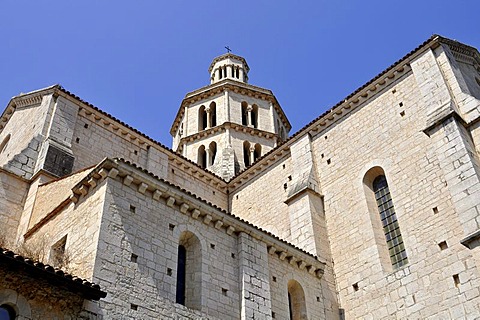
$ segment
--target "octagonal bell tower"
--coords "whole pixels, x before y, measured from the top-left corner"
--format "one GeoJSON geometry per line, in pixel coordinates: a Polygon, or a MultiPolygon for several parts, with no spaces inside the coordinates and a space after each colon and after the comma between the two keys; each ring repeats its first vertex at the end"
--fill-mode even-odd
{"type": "Polygon", "coordinates": [[[210,85],[201,88],[186,94],[180,106],[170,131],[173,138],[173,149],[202,167],[228,180],[244,169],[252,164],[259,158],[287,138],[291,126],[276,98],[270,90],[248,84],[248,78],[249,66],[244,58],[230,53],[215,58],[208,69],[210,76],[210,85]]]}

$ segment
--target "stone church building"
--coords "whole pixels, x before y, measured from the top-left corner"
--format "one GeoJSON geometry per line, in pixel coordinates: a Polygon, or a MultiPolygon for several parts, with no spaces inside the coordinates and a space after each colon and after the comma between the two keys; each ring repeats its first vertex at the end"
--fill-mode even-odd
{"type": "Polygon", "coordinates": [[[215,58],[209,68],[210,84],[185,95],[171,127],[172,149],[165,146],[57,85],[11,98],[0,119],[0,305],[0,319],[310,319],[480,319],[480,54],[475,48],[435,35],[297,132],[290,135],[291,123],[272,91],[249,84],[249,66],[244,58],[230,53],[215,58]]]}

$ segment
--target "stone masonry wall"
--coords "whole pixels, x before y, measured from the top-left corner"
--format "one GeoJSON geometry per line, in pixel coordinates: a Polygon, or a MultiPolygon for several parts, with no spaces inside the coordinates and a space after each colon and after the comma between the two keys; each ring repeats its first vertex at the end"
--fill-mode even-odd
{"type": "Polygon", "coordinates": [[[271,301],[272,306],[271,308],[272,314],[275,314],[275,319],[289,319],[288,284],[289,280],[295,280],[300,284],[304,292],[305,298],[305,304],[307,312],[305,319],[327,319],[325,320],[339,319],[338,309],[335,301],[332,301],[330,296],[326,290],[327,285],[324,278],[320,279],[304,270],[300,271],[295,267],[291,266],[287,261],[281,261],[275,257],[269,256],[268,266],[269,272],[269,282],[272,293],[271,301]]]}
{"type": "Polygon", "coordinates": [[[478,281],[480,277],[471,253],[459,243],[463,233],[437,157],[436,142],[422,132],[427,123],[427,114],[413,73],[408,74],[377,95],[327,131],[317,135],[313,141],[315,157],[318,161],[318,173],[324,196],[326,218],[341,306],[346,312],[346,318],[384,319],[392,317],[403,318],[452,318],[476,314],[479,301],[478,281]],[[393,271],[377,241],[382,239],[382,230],[376,230],[378,212],[368,206],[363,180],[368,170],[375,167],[383,168],[386,176],[408,256],[408,266],[393,271]],[[458,275],[459,283],[455,280],[458,275]]]}
{"type": "Polygon", "coordinates": [[[257,174],[248,181],[241,184],[230,191],[231,211],[235,214],[252,223],[284,239],[290,239],[290,228],[288,207],[284,202],[287,198],[287,189],[283,186],[289,184],[289,177],[292,173],[291,160],[288,156],[286,156],[275,163],[271,164],[268,171],[257,174]]]}
{"type": "Polygon", "coordinates": [[[148,192],[144,195],[116,180],[108,179],[103,216],[100,231],[100,236],[93,280],[98,283],[109,294],[101,303],[101,307],[104,311],[106,319],[137,319],[141,318],[184,319],[239,319],[239,297],[236,238],[216,229],[212,226],[183,214],[175,207],[168,207],[163,199],[156,201],[148,192]],[[175,303],[177,261],[177,252],[181,234],[186,231],[192,232],[201,242],[202,278],[202,310],[191,310],[175,303]],[[132,309],[132,304],[138,306],[136,311],[132,309]],[[138,256],[132,260],[132,255],[138,256]]]}
{"type": "Polygon", "coordinates": [[[50,120],[54,103],[54,98],[50,95],[46,95],[39,102],[32,105],[18,106],[7,124],[0,134],[0,141],[5,142],[3,150],[0,150],[0,165],[4,168],[24,178],[30,178],[34,171],[41,145],[46,135],[47,126],[50,120]]]}
{"type": "Polygon", "coordinates": [[[28,189],[28,183],[20,179],[13,175],[0,170],[0,241],[5,241],[10,244],[13,244],[19,224],[28,189]]]}
{"type": "Polygon", "coordinates": [[[104,197],[106,185],[103,183],[96,187],[96,192],[87,197],[83,197],[76,203],[71,203],[59,213],[52,218],[30,237],[25,240],[26,244],[35,247],[41,246],[45,248],[44,253],[46,262],[53,263],[51,249],[59,240],[66,236],[66,241],[65,250],[67,259],[66,262],[66,270],[71,273],[79,277],[87,279],[92,279],[98,245],[98,239],[100,231],[100,222],[104,204],[104,197]]]}
{"type": "Polygon", "coordinates": [[[110,125],[105,125],[101,119],[92,114],[89,115],[82,111],[79,116],[74,130],[72,148],[75,159],[74,171],[97,164],[106,157],[114,158],[117,157],[126,159],[162,178],[167,180],[215,204],[220,207],[225,208],[227,204],[226,195],[222,189],[218,189],[213,193],[214,186],[211,182],[206,182],[201,172],[194,174],[181,163],[186,163],[190,168],[195,167],[184,160],[180,161],[175,161],[175,155],[170,157],[163,148],[143,139],[139,140],[131,138],[132,136],[118,126],[110,125]]]}

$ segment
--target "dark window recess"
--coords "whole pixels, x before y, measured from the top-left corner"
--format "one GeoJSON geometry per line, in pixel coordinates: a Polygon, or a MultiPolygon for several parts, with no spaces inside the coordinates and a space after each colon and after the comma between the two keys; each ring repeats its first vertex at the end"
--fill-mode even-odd
{"type": "Polygon", "coordinates": [[[443,241],[438,244],[439,247],[442,251],[448,248],[447,242],[445,241],[443,241]]]}
{"type": "Polygon", "coordinates": [[[460,275],[456,274],[452,276],[454,277],[453,278],[455,286],[458,287],[460,286],[460,281],[459,276],[460,275]]]}
{"type": "Polygon", "coordinates": [[[433,211],[434,214],[438,214],[439,212],[438,208],[436,206],[435,208],[434,206],[433,211]]]}
{"type": "Polygon", "coordinates": [[[171,268],[167,268],[167,274],[168,276],[172,276],[173,273],[171,268]]]}
{"type": "Polygon", "coordinates": [[[84,125],[84,128],[88,128],[89,126],[86,122],[84,125]]]}
{"type": "Polygon", "coordinates": [[[72,155],[65,151],[51,145],[50,144],[45,158],[44,167],[45,170],[57,176],[61,177],[70,174],[72,171],[74,163],[74,158],[72,155]]]}
{"type": "Polygon", "coordinates": [[[135,213],[136,211],[136,207],[132,205],[130,205],[130,212],[135,213]]]}
{"type": "Polygon", "coordinates": [[[359,289],[358,283],[354,283],[352,286],[354,290],[354,291],[358,291],[359,289]]]}
{"type": "Polygon", "coordinates": [[[177,274],[176,299],[176,303],[180,304],[185,305],[185,293],[186,283],[185,285],[186,277],[186,249],[183,245],[179,245],[178,248],[177,274]]]}
{"type": "Polygon", "coordinates": [[[138,305],[134,304],[131,304],[131,309],[137,311],[138,309],[138,305]]]}
{"type": "Polygon", "coordinates": [[[293,320],[293,311],[292,298],[290,293],[288,293],[288,297],[289,313],[289,320],[293,320]]]}
{"type": "Polygon", "coordinates": [[[225,296],[227,296],[228,290],[224,288],[222,288],[222,294],[225,296]]]}
{"type": "Polygon", "coordinates": [[[169,224],[169,230],[172,231],[174,230],[175,226],[174,224],[169,224]]]}
{"type": "Polygon", "coordinates": [[[138,258],[138,255],[132,253],[131,256],[131,260],[130,258],[131,262],[132,262],[136,263],[138,258]]]}

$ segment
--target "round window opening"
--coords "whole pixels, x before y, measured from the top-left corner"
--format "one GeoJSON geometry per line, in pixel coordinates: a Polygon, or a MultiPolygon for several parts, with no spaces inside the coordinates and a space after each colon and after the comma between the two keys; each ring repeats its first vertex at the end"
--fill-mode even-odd
{"type": "Polygon", "coordinates": [[[0,308],[0,320],[14,320],[16,317],[16,313],[14,309],[11,306],[7,305],[1,305],[0,308]]]}

